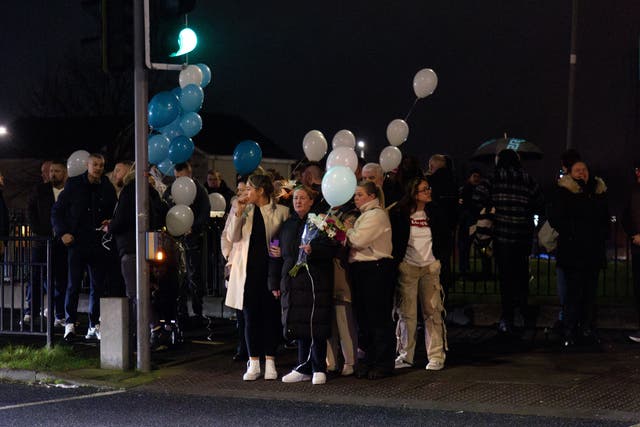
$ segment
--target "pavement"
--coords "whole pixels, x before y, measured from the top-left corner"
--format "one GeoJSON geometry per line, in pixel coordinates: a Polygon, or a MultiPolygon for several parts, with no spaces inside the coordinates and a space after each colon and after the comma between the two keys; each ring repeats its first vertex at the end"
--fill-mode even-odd
{"type": "MultiPolygon", "coordinates": [[[[494,324],[497,320],[498,307],[485,305],[467,307],[467,313],[473,311],[474,324],[470,326],[448,326],[449,351],[443,371],[425,371],[426,359],[423,341],[419,341],[415,367],[397,370],[393,376],[378,380],[357,379],[330,372],[326,385],[314,385],[310,383],[283,384],[280,380],[243,382],[244,363],[232,361],[236,342],[234,324],[218,300],[212,300],[205,306],[213,320],[210,329],[196,328],[185,333],[186,340],[183,344],[152,354],[153,373],[119,372],[96,369],[54,373],[0,371],[0,377],[27,381],[38,376],[106,387],[128,388],[173,394],[200,396],[223,396],[296,402],[443,410],[452,411],[545,416],[596,420],[619,420],[632,424],[640,422],[640,345],[629,340],[627,336],[635,322],[635,312],[618,307],[604,307],[600,309],[601,324],[609,326],[616,320],[615,328],[603,327],[599,332],[601,344],[578,347],[568,351],[562,348],[559,337],[551,327],[558,307],[542,306],[536,324],[528,324],[519,336],[507,338],[498,335],[494,324]]],[[[280,376],[287,374],[296,364],[297,351],[282,349],[278,355],[277,364],[280,376]]],[[[98,351],[98,345],[88,343],[83,351],[98,351]]]]}

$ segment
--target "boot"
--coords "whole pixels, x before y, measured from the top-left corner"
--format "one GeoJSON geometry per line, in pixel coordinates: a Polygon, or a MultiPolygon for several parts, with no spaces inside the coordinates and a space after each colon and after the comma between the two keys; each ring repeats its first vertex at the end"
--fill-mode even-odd
{"type": "Polygon", "coordinates": [[[261,375],[261,371],[259,359],[250,359],[247,363],[247,370],[243,376],[243,381],[254,381],[258,379],[261,375]]]}

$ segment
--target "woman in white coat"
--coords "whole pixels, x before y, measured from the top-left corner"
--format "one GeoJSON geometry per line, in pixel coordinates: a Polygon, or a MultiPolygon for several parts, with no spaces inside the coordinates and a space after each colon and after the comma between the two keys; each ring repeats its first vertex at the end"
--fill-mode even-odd
{"type": "Polygon", "coordinates": [[[229,225],[228,236],[235,243],[231,261],[231,268],[225,305],[243,311],[245,322],[245,335],[249,357],[246,372],[242,379],[246,381],[254,381],[263,375],[260,366],[260,357],[264,355],[265,361],[264,379],[269,380],[278,379],[275,364],[275,352],[281,336],[279,294],[279,271],[275,271],[280,265],[276,262],[271,269],[278,277],[270,281],[270,255],[275,256],[271,248],[271,240],[277,233],[281,225],[289,216],[289,208],[276,204],[272,197],[274,189],[271,179],[265,175],[252,175],[248,178],[244,198],[238,200],[238,209],[231,218],[229,225]]]}

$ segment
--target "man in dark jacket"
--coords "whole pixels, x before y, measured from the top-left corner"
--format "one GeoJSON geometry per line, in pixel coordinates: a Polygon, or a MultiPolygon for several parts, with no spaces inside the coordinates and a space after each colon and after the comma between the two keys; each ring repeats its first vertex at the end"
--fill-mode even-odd
{"type": "MultiPolygon", "coordinates": [[[[54,204],[63,190],[67,179],[67,169],[64,161],[55,160],[49,162],[49,175],[47,181],[36,185],[29,198],[27,206],[27,219],[33,236],[51,239],[51,263],[53,286],[47,287],[54,290],[54,303],[55,315],[54,326],[65,326],[65,313],[64,306],[67,283],[67,248],[62,242],[59,236],[54,236],[51,220],[51,212],[54,204]]],[[[41,292],[45,278],[46,270],[42,270],[39,281],[36,273],[36,280],[27,287],[27,300],[28,304],[23,321],[28,324],[33,316],[37,316],[40,310],[41,292]]],[[[47,246],[45,241],[35,241],[32,247],[32,262],[47,264],[46,252],[47,246]]]]}
{"type": "Polygon", "coordinates": [[[495,208],[493,227],[493,244],[500,285],[502,310],[499,331],[503,333],[512,333],[514,317],[516,308],[520,309],[522,316],[526,314],[529,278],[529,262],[534,228],[533,215],[543,209],[543,198],[539,185],[522,167],[518,154],[514,150],[506,149],[498,153],[494,176],[476,186],[473,196],[473,200],[479,210],[495,208]]]}
{"type": "MultiPolygon", "coordinates": [[[[637,161],[634,168],[635,181],[632,187],[631,192],[623,217],[622,223],[625,231],[631,240],[632,272],[634,288],[634,292],[636,299],[636,305],[639,315],[639,325],[640,323],[640,161],[637,161]]],[[[628,336],[630,339],[640,343],[640,330],[628,336]]]]}
{"type": "MultiPolygon", "coordinates": [[[[194,326],[201,326],[206,323],[203,314],[203,299],[205,288],[202,276],[202,245],[209,220],[211,207],[206,189],[194,178],[191,165],[187,162],[174,165],[174,176],[177,178],[185,176],[193,179],[196,186],[196,196],[190,207],[195,217],[190,232],[185,235],[185,245],[187,261],[187,272],[189,289],[192,300],[192,309],[195,317],[193,321],[194,326]]],[[[182,293],[178,306],[178,315],[184,324],[188,316],[186,301],[186,295],[182,293]]],[[[171,187],[168,187],[163,197],[170,207],[175,205],[171,196],[171,187]]]]}
{"type": "Polygon", "coordinates": [[[101,154],[90,154],[87,163],[88,169],[85,173],[68,179],[63,191],[52,209],[52,222],[54,231],[68,249],[69,278],[65,300],[66,322],[64,339],[69,340],[75,339],[79,292],[85,269],[89,272],[90,283],[89,306],[89,327],[86,339],[100,339],[100,298],[104,292],[107,263],[104,261],[110,256],[103,227],[111,217],[116,203],[116,195],[113,185],[103,174],[105,161],[101,154]]]}

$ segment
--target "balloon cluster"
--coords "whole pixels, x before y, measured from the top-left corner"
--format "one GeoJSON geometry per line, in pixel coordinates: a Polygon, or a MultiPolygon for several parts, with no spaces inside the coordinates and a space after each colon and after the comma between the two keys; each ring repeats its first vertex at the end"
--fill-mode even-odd
{"type": "Polygon", "coordinates": [[[174,181],[171,187],[171,196],[175,204],[168,212],[166,216],[166,226],[169,233],[174,236],[182,236],[190,230],[193,224],[194,219],[194,215],[189,205],[191,205],[195,199],[197,191],[196,185],[192,178],[184,176],[180,176],[174,181]]]}
{"type": "MultiPolygon", "coordinates": [[[[402,153],[398,147],[408,139],[409,129],[407,122],[413,108],[413,106],[404,119],[394,119],[388,125],[386,131],[386,136],[390,145],[384,148],[381,152],[379,158],[379,163],[384,172],[388,172],[398,167],[402,160],[402,153]]],[[[416,98],[413,105],[415,106],[418,100],[426,97],[432,94],[435,90],[438,81],[436,73],[431,68],[425,68],[418,71],[414,77],[413,82],[413,87],[416,98]]]]}
{"type": "Polygon", "coordinates": [[[201,109],[204,98],[203,88],[211,82],[211,71],[206,64],[196,64],[185,67],[179,74],[179,86],[170,91],[164,91],[153,96],[148,105],[148,122],[152,130],[148,142],[148,159],[150,164],[156,165],[162,174],[167,175],[171,173],[175,164],[182,163],[190,158],[194,150],[194,144],[191,138],[200,132],[202,128],[202,119],[197,112],[201,109]]]}
{"type": "MultiPolygon", "coordinates": [[[[338,131],[332,141],[332,150],[327,157],[326,166],[327,171],[322,179],[322,194],[326,201],[333,207],[346,203],[354,195],[356,184],[355,172],[358,165],[358,158],[354,150],[356,141],[352,132],[346,129],[338,131]]],[[[404,119],[393,119],[387,127],[386,135],[390,145],[384,148],[380,154],[379,163],[385,173],[400,166],[402,154],[398,147],[408,139],[409,129],[406,121],[410,115],[411,109],[404,119]]],[[[327,153],[327,142],[323,134],[318,130],[311,130],[304,137],[302,146],[306,157],[311,161],[320,161],[327,153]]],[[[419,100],[432,94],[437,86],[437,76],[432,69],[426,68],[417,72],[413,81],[413,87],[416,98],[414,105],[419,100]]]]}

